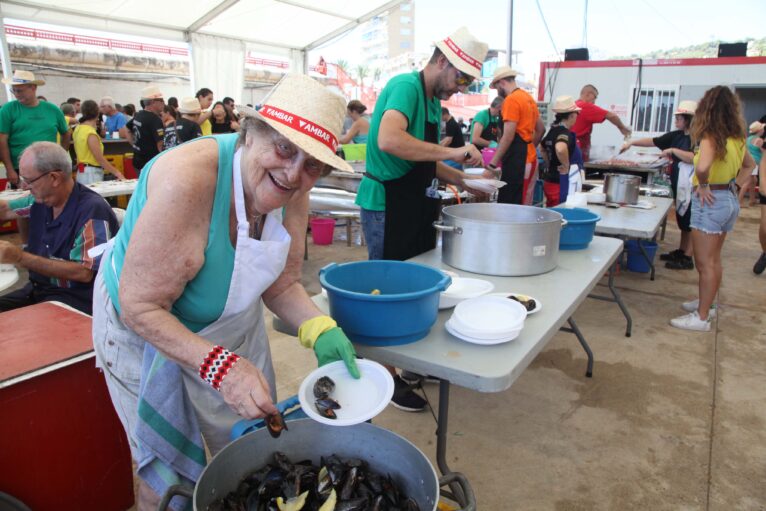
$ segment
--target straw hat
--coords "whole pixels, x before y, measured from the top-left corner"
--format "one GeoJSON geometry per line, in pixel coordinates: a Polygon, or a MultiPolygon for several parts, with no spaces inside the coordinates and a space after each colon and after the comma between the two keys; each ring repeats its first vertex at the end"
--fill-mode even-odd
{"type": "Polygon", "coordinates": [[[141,99],[144,100],[163,99],[163,94],[157,86],[149,86],[142,89],[141,94],[141,99]]]}
{"type": "Polygon", "coordinates": [[[258,111],[248,106],[236,105],[240,115],[258,118],[262,120],[311,156],[336,169],[353,172],[352,168],[347,162],[336,155],[339,144],[338,140],[346,113],[346,100],[328,89],[315,80],[305,75],[294,73],[287,73],[274,87],[263,101],[263,105],[258,111]]]}
{"type": "Polygon", "coordinates": [[[488,45],[477,40],[465,27],[461,27],[455,32],[444,40],[435,43],[436,47],[442,51],[452,65],[459,70],[464,73],[474,77],[481,77],[482,66],[488,52],[488,45]]]}
{"type": "Polygon", "coordinates": [[[556,98],[556,99],[552,108],[553,113],[565,113],[578,112],[582,110],[575,103],[575,99],[571,96],[560,96],[556,98]]]}
{"type": "Polygon", "coordinates": [[[513,69],[509,66],[498,66],[495,71],[493,75],[492,80],[490,84],[490,88],[495,88],[496,82],[504,78],[515,77],[521,74],[521,73],[513,69]]]}
{"type": "Polygon", "coordinates": [[[766,124],[762,123],[758,121],[756,121],[749,125],[749,133],[751,134],[755,134],[761,132],[766,126],[766,124]]]}
{"type": "Polygon", "coordinates": [[[674,113],[674,115],[694,115],[696,111],[697,107],[697,102],[689,100],[685,100],[680,102],[678,107],[674,113]]]}
{"type": "Polygon", "coordinates": [[[2,79],[2,83],[6,84],[15,85],[29,84],[38,85],[45,85],[45,80],[40,79],[36,79],[33,73],[29,71],[19,70],[15,70],[12,78],[6,78],[2,79]]]}
{"type": "Polygon", "coordinates": [[[198,99],[195,97],[185,97],[181,99],[181,100],[177,111],[182,114],[201,114],[201,106],[198,99]]]}

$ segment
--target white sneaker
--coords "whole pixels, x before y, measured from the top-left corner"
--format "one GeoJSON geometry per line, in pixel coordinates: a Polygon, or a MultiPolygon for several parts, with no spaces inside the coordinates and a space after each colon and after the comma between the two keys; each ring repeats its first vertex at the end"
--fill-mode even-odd
{"type": "Polygon", "coordinates": [[[708,320],[701,320],[696,310],[695,311],[683,316],[671,319],[670,322],[671,326],[681,329],[706,332],[711,331],[710,316],[708,320]]]}
{"type": "MultiPolygon", "coordinates": [[[[699,305],[699,299],[692,300],[682,303],[682,309],[688,312],[693,312],[698,311],[699,305]]],[[[713,303],[710,308],[709,313],[709,317],[712,319],[716,317],[717,312],[715,303],[713,303]]]]}

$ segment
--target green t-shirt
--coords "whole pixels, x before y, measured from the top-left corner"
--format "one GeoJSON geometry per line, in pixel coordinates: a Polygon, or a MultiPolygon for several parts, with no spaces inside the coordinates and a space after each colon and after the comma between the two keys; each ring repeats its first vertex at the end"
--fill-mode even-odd
{"type": "Polygon", "coordinates": [[[471,125],[470,136],[469,140],[473,140],[474,125],[477,122],[481,123],[484,129],[488,127],[492,123],[500,124],[500,115],[492,116],[491,117],[489,109],[485,109],[476,114],[471,125]]]}
{"type": "MultiPolygon", "coordinates": [[[[396,110],[405,115],[408,121],[407,133],[420,140],[425,140],[425,110],[424,105],[426,101],[418,72],[412,72],[399,75],[391,79],[382,91],[376,103],[368,135],[366,161],[366,171],[381,180],[386,181],[401,177],[409,172],[414,163],[396,157],[379,149],[377,141],[381,120],[386,110],[396,110]]],[[[361,182],[357,193],[356,204],[367,210],[380,211],[385,210],[385,189],[383,185],[365,176],[361,182]]],[[[441,112],[441,102],[435,97],[428,101],[428,120],[438,126],[440,122],[441,112]]]]}
{"type": "Polygon", "coordinates": [[[46,101],[40,101],[36,107],[27,107],[15,100],[4,105],[0,111],[0,133],[8,134],[8,144],[14,169],[18,171],[18,159],[23,150],[34,142],[43,141],[57,142],[57,133],[64,135],[68,130],[68,125],[61,110],[55,105],[46,101]]]}

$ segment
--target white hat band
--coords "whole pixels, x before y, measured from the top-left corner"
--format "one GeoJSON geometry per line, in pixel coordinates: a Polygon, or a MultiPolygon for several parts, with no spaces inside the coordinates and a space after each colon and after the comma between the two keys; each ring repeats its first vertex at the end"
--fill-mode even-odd
{"type": "Polygon", "coordinates": [[[473,68],[480,72],[482,68],[482,63],[467,54],[461,49],[448,37],[444,41],[447,46],[460,58],[473,68]]]}
{"type": "Polygon", "coordinates": [[[257,112],[263,116],[285,125],[297,131],[313,138],[327,147],[334,153],[336,152],[339,144],[338,139],[329,131],[313,122],[291,113],[269,105],[263,105],[263,107],[257,112]]]}

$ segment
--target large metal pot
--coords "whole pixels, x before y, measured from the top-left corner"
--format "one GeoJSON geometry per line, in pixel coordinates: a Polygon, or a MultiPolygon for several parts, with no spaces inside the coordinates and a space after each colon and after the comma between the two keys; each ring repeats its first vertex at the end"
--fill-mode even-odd
{"type": "MultiPolygon", "coordinates": [[[[414,445],[404,438],[392,432],[369,423],[364,423],[340,428],[319,423],[309,419],[288,421],[290,429],[274,440],[264,428],[245,435],[229,444],[214,457],[201,474],[192,494],[194,511],[206,511],[211,503],[236,489],[240,481],[247,475],[273,461],[273,453],[277,451],[284,452],[292,461],[309,460],[318,465],[321,457],[335,453],[342,458],[357,458],[368,462],[371,469],[381,474],[390,474],[398,486],[408,496],[416,500],[422,511],[437,511],[440,486],[456,482],[464,494],[467,502],[464,510],[475,510],[475,499],[472,489],[464,477],[458,473],[449,474],[440,480],[427,457],[414,445]]],[[[160,509],[165,509],[172,494],[190,496],[178,487],[173,487],[160,504],[160,509]]]]}
{"type": "Polygon", "coordinates": [[[604,192],[606,195],[606,201],[619,204],[629,204],[634,205],[638,203],[639,192],[640,188],[641,180],[640,176],[634,176],[623,174],[610,173],[605,175],[604,184],[604,192]]]}
{"type": "Polygon", "coordinates": [[[554,269],[558,262],[559,240],[563,219],[560,213],[535,207],[505,204],[476,203],[451,206],[444,208],[442,221],[434,224],[435,228],[442,232],[442,260],[454,268],[481,274],[504,276],[524,276],[545,273],[554,269]]]}

